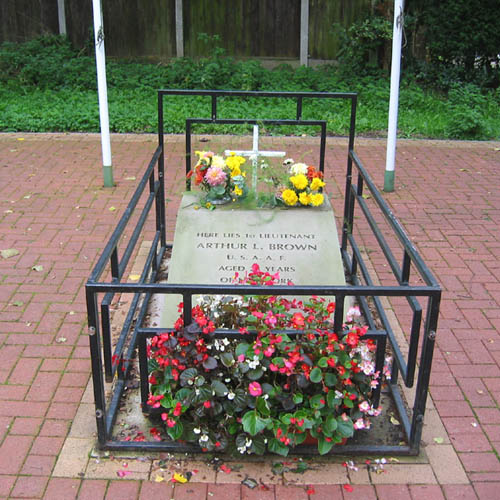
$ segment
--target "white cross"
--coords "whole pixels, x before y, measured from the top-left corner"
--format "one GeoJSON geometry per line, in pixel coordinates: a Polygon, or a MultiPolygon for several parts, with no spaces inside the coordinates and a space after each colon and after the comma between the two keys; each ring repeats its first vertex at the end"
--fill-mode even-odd
{"type": "Polygon", "coordinates": [[[252,187],[255,193],[256,192],[257,186],[257,174],[258,158],[259,156],[270,157],[284,157],[286,154],[286,152],[274,151],[259,151],[259,126],[254,124],[253,129],[253,141],[252,150],[226,150],[225,153],[226,157],[232,153],[242,156],[248,156],[252,161],[252,187]]]}

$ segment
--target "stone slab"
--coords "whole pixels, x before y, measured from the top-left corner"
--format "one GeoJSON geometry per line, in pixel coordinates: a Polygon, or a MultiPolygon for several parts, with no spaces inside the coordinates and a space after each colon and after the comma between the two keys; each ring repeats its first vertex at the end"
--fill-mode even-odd
{"type": "MultiPolygon", "coordinates": [[[[321,207],[278,209],[247,210],[229,205],[212,211],[197,208],[197,196],[188,192],[183,198],[178,212],[168,282],[175,284],[231,284],[236,274],[243,276],[250,271],[253,264],[258,263],[261,269],[280,276],[279,283],[286,284],[290,281],[297,285],[345,285],[345,278],[333,208],[327,200],[321,207]]],[[[177,304],[182,301],[181,296],[169,296],[160,319],[160,327],[171,327],[178,317],[177,304]]]]}

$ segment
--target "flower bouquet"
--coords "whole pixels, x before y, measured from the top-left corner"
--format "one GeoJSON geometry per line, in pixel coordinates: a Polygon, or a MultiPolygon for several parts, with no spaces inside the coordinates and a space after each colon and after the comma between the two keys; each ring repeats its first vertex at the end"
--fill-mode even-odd
{"type": "MultiPolygon", "coordinates": [[[[199,444],[203,451],[217,451],[235,454],[262,454],[267,451],[286,456],[291,448],[304,442],[308,436],[316,439],[319,454],[328,453],[334,445],[343,443],[357,430],[370,428],[370,418],[381,412],[370,403],[371,390],[379,384],[379,373],[375,372],[374,358],[375,342],[362,339],[367,329],[356,324],[357,309],[349,310],[342,335],[334,334],[332,316],[336,305],[317,296],[305,301],[271,296],[206,297],[192,309],[193,322],[186,326],[180,317],[173,331],[154,336],[148,345],[149,380],[150,390],[148,405],[151,412],[160,416],[163,428],[154,427],[151,432],[156,440],[164,439],[166,434],[173,440],[199,444]],[[226,334],[217,333],[216,328],[231,328],[226,334]]],[[[260,285],[273,285],[280,277],[262,271],[256,263],[249,274],[239,282],[260,285]]]]}
{"type": "Polygon", "coordinates": [[[291,174],[288,178],[286,186],[280,185],[276,193],[276,198],[278,202],[287,206],[321,206],[324,201],[324,196],[321,191],[325,184],[322,173],[317,171],[315,167],[307,165],[303,163],[293,163],[293,160],[289,160],[290,168],[289,173],[291,174]]]}
{"type": "Polygon", "coordinates": [[[242,169],[242,165],[247,161],[243,157],[232,154],[225,158],[210,151],[195,151],[199,158],[195,168],[188,173],[188,178],[194,177],[195,185],[200,187],[206,194],[202,200],[202,205],[208,208],[215,208],[214,205],[223,204],[244,196],[247,191],[245,180],[245,173],[242,169]]]}

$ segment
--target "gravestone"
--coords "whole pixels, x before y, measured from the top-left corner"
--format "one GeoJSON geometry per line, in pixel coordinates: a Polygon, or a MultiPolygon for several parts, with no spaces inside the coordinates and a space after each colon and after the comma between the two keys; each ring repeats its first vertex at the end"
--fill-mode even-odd
{"type": "MultiPolygon", "coordinates": [[[[259,264],[261,270],[280,274],[279,284],[286,284],[290,281],[297,285],[345,285],[345,278],[333,210],[327,198],[321,207],[249,210],[237,208],[230,204],[212,211],[198,208],[198,197],[191,192],[183,195],[177,217],[173,248],[169,269],[168,282],[174,284],[231,284],[236,274],[242,277],[249,271],[254,263],[259,264]]],[[[166,298],[160,317],[160,327],[171,327],[178,317],[177,304],[182,301],[182,296],[172,295],[166,298]]]]}

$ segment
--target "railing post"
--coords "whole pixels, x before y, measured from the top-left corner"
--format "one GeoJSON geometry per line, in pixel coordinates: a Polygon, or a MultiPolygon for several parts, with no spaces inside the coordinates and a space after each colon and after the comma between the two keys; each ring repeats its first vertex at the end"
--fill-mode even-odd
{"type": "Polygon", "coordinates": [[[439,311],[441,291],[429,297],[427,313],[425,324],[418,378],[413,411],[413,416],[411,428],[410,446],[418,451],[423,429],[423,422],[429,386],[434,347],[435,346],[436,332],[439,311]]]}
{"type": "Polygon", "coordinates": [[[161,146],[161,151],[158,160],[158,178],[160,183],[159,196],[159,213],[161,237],[161,246],[166,248],[166,220],[165,197],[164,164],[165,166],[164,149],[164,133],[163,126],[164,128],[163,111],[163,95],[159,90],[158,95],[158,130],[159,146],[161,146]]]}
{"type": "Polygon", "coordinates": [[[97,432],[99,445],[103,447],[107,440],[106,423],[106,407],[102,366],[102,358],[99,331],[99,327],[97,303],[97,294],[91,290],[88,283],[86,286],[86,296],[88,320],[88,330],[91,361],[93,387],[94,391],[95,409],[97,432]]]}

